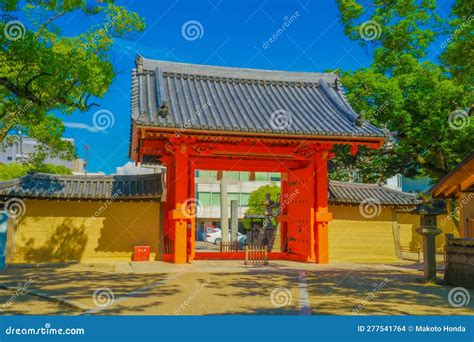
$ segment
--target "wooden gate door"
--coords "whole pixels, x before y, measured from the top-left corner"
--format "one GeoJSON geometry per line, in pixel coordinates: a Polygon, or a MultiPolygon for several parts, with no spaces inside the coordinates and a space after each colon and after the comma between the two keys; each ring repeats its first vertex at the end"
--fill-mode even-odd
{"type": "Polygon", "coordinates": [[[307,261],[315,261],[314,245],[314,169],[311,164],[310,166],[302,169],[288,171],[288,196],[285,196],[288,202],[287,207],[288,233],[288,252],[302,257],[307,261]]]}

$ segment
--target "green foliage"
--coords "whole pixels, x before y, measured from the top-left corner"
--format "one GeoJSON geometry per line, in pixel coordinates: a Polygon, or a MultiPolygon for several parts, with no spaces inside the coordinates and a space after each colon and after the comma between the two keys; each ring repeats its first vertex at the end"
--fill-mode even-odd
{"type": "Polygon", "coordinates": [[[250,194],[248,204],[248,208],[245,214],[252,215],[263,215],[265,211],[264,207],[264,203],[266,199],[266,193],[270,193],[272,200],[275,200],[277,196],[281,191],[279,186],[274,183],[271,183],[260,187],[254,191],[250,194]]]}
{"type": "MultiPolygon", "coordinates": [[[[474,149],[474,120],[470,119],[470,108],[473,102],[472,88],[466,80],[472,78],[472,51],[463,51],[462,40],[469,40],[472,45],[472,30],[464,30],[455,39],[457,43],[451,43],[441,57],[443,65],[423,60],[430,45],[439,34],[453,32],[454,19],[448,28],[435,14],[436,1],[374,1],[372,7],[365,2],[360,4],[355,0],[339,0],[338,3],[346,35],[373,49],[373,62],[370,67],[353,72],[342,73],[342,82],[346,89],[348,100],[356,111],[364,113],[365,119],[380,127],[385,127],[395,134],[380,151],[369,151],[364,149],[355,157],[349,156],[347,147],[338,148],[336,158],[333,162],[334,171],[330,175],[331,179],[348,180],[356,170],[362,181],[384,180],[398,172],[408,176],[426,175],[436,180],[442,177],[474,149]],[[367,21],[375,22],[379,29],[378,38],[368,41],[358,29],[367,21]],[[454,57],[463,54],[461,58],[454,57]]],[[[472,13],[472,6],[461,0],[456,3],[453,9],[453,16],[459,16],[461,12],[472,13]],[[470,7],[470,12],[465,8],[470,7]]]]}
{"type": "Polygon", "coordinates": [[[65,166],[48,164],[35,165],[33,164],[25,164],[14,163],[10,164],[0,164],[0,181],[8,180],[13,179],[24,176],[30,172],[37,172],[53,174],[61,174],[68,175],[72,174],[71,170],[65,166]]]}
{"type": "MultiPolygon", "coordinates": [[[[250,194],[248,204],[248,208],[245,214],[248,215],[264,215],[265,211],[264,207],[264,203],[266,199],[266,194],[270,193],[272,201],[277,198],[277,194],[281,193],[280,187],[274,183],[271,183],[260,187],[254,191],[250,194]]],[[[250,220],[246,219],[243,222],[245,228],[248,229],[250,228],[250,220]]],[[[275,224],[275,222],[272,223],[275,224]]]]}
{"type": "Polygon", "coordinates": [[[72,159],[75,153],[71,144],[62,142],[61,138],[64,128],[62,122],[53,115],[58,112],[70,114],[77,110],[86,111],[98,105],[89,99],[103,97],[116,74],[108,53],[112,45],[114,37],[123,37],[135,31],[144,30],[144,21],[135,13],[127,11],[124,7],[115,5],[112,0],[92,5],[91,1],[81,0],[47,1],[28,0],[22,8],[18,8],[19,1],[9,1],[1,5],[3,20],[0,25],[0,31],[10,33],[0,35],[0,99],[0,141],[3,141],[9,132],[20,131],[51,148],[51,155],[72,159]],[[77,15],[76,11],[89,16],[95,16],[98,23],[78,36],[63,36],[61,29],[56,23],[57,18],[77,15]],[[25,18],[29,18],[29,22],[12,25],[13,20],[17,20],[17,10],[22,10],[25,18]]]}

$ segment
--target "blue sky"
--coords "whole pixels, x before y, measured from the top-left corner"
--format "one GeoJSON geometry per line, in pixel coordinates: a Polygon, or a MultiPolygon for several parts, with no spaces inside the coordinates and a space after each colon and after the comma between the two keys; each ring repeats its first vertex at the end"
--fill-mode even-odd
{"type": "MultiPolygon", "coordinates": [[[[133,1],[117,1],[146,19],[146,31],[135,35],[133,40],[117,39],[110,55],[118,73],[105,98],[96,100],[101,107],[113,114],[114,124],[105,131],[92,131],[92,119],[97,107],[88,112],[79,112],[64,118],[68,125],[64,136],[74,138],[79,156],[85,158],[85,144],[90,145],[88,171],[113,173],[117,167],[129,161],[128,156],[130,125],[130,90],[131,70],[137,53],[149,58],[190,63],[298,71],[321,71],[337,69],[354,70],[371,65],[370,51],[349,40],[343,33],[335,0],[303,0],[295,1],[283,0],[263,1],[237,0],[153,1],[149,0],[133,1]],[[183,25],[191,21],[198,22],[199,37],[194,40],[185,39],[182,33],[183,25]],[[268,44],[268,40],[290,17],[292,22],[273,43],[268,44]]],[[[89,18],[79,15],[62,18],[61,27],[65,27],[64,34],[74,34],[84,30],[91,24],[101,24],[101,18],[89,18]]],[[[440,6],[438,15],[445,16],[449,11],[449,2],[444,2],[440,6]]]]}

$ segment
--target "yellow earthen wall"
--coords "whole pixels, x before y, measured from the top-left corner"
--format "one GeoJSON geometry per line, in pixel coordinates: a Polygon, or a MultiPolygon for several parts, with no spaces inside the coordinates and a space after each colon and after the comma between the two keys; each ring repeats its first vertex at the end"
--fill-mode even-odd
{"type": "Polygon", "coordinates": [[[150,245],[152,253],[150,260],[154,260],[158,244],[159,232],[159,202],[120,202],[116,201],[111,203],[102,202],[27,200],[25,214],[16,225],[9,232],[10,236],[8,250],[12,263],[19,263],[65,262],[69,261],[92,262],[131,260],[134,245],[150,245]]]}
{"type": "MultiPolygon", "coordinates": [[[[372,218],[365,218],[360,214],[358,206],[330,206],[329,210],[333,213],[333,220],[329,224],[329,257],[331,261],[388,262],[397,260],[395,252],[395,247],[392,229],[392,217],[391,208],[386,207],[382,207],[379,214],[372,218]]],[[[419,227],[420,220],[418,215],[414,215],[401,213],[397,213],[397,217],[400,229],[400,237],[401,245],[406,247],[410,246],[421,245],[422,237],[414,230],[419,227]]],[[[444,233],[454,233],[456,237],[459,235],[452,221],[445,220],[442,229],[444,233]]],[[[436,237],[437,248],[441,250],[445,240],[442,234],[436,237]]],[[[443,215],[438,217],[438,223],[446,216],[443,215]]]]}

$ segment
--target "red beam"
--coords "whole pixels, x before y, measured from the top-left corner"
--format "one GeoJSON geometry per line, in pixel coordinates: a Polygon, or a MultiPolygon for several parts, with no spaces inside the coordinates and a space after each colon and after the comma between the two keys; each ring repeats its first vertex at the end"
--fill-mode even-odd
{"type": "Polygon", "coordinates": [[[193,158],[197,169],[202,170],[213,170],[236,171],[245,171],[268,172],[286,172],[290,169],[295,169],[303,167],[308,163],[302,161],[290,160],[264,160],[260,159],[256,160],[250,159],[242,159],[238,158],[234,159],[230,159],[205,157],[197,157],[193,158]]]}

